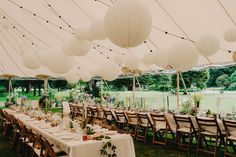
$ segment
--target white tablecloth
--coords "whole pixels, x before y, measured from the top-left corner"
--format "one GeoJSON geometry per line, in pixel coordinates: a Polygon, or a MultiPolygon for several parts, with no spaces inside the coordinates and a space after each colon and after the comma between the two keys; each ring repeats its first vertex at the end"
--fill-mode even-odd
{"type": "MultiPolygon", "coordinates": [[[[45,138],[65,152],[68,153],[69,157],[97,157],[101,156],[100,154],[100,150],[103,146],[104,145],[103,141],[92,141],[94,140],[84,141],[82,139],[81,134],[77,133],[72,133],[74,132],[60,130],[59,127],[51,127],[50,124],[46,123],[43,121],[41,121],[30,119],[30,117],[25,115],[21,113],[17,113],[11,110],[7,109],[4,111],[6,111],[10,114],[12,114],[17,118],[23,122],[28,128],[33,130],[35,132],[40,134],[45,138]],[[63,140],[62,136],[66,136],[64,135],[69,135],[75,137],[71,140],[65,139],[63,140]]],[[[131,136],[130,135],[122,134],[116,134],[114,135],[110,135],[111,139],[111,143],[116,146],[116,153],[118,157],[135,157],[135,154],[133,140],[131,136]]]]}

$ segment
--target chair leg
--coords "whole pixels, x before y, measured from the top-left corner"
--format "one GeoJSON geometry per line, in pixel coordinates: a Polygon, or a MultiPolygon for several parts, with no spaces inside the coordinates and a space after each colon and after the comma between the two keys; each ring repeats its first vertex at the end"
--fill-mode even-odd
{"type": "Polygon", "coordinates": [[[228,156],[226,155],[227,153],[227,145],[228,141],[226,137],[226,141],[224,147],[224,157],[228,156]]]}
{"type": "Polygon", "coordinates": [[[201,135],[199,132],[197,143],[197,155],[199,152],[199,148],[201,141],[202,143],[201,135]]]}
{"type": "Polygon", "coordinates": [[[216,138],[216,143],[215,148],[214,157],[216,157],[218,148],[218,143],[219,139],[217,135],[216,138]]]}

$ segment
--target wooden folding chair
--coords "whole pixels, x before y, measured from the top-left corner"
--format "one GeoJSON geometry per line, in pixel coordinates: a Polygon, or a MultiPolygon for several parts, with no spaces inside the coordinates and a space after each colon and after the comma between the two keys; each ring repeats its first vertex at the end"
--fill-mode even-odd
{"type": "Polygon", "coordinates": [[[236,144],[235,146],[236,138],[236,121],[228,120],[223,120],[223,123],[226,130],[226,138],[224,152],[224,157],[229,156],[236,156],[236,144]],[[229,152],[228,147],[230,146],[234,152],[229,152]]]}
{"type": "Polygon", "coordinates": [[[206,117],[200,118],[196,117],[197,122],[199,127],[198,137],[197,144],[197,154],[200,150],[201,151],[205,153],[212,154],[216,157],[217,155],[218,149],[219,149],[222,144],[223,146],[225,142],[224,141],[225,134],[223,134],[220,128],[216,119],[214,118],[210,118],[206,117]],[[211,147],[215,149],[211,150],[210,149],[211,147]],[[213,143],[215,144],[213,145],[209,145],[213,143]]]}
{"type": "Polygon", "coordinates": [[[170,127],[164,114],[151,113],[151,115],[150,113],[153,123],[153,144],[158,144],[165,145],[166,147],[167,143],[167,136],[168,132],[171,132],[170,127]]]}
{"type": "Polygon", "coordinates": [[[174,115],[174,117],[176,124],[176,142],[180,149],[181,148],[186,148],[186,146],[189,154],[191,151],[193,138],[195,137],[197,140],[197,133],[195,129],[192,121],[190,116],[182,115],[174,115]],[[188,139],[188,141],[185,140],[188,139]]]}
{"type": "Polygon", "coordinates": [[[124,112],[125,111],[121,111],[115,110],[115,114],[117,119],[116,118],[116,123],[119,129],[121,129],[125,130],[125,128],[127,125],[128,121],[126,116],[124,112]]]}
{"type": "Polygon", "coordinates": [[[139,140],[144,142],[145,143],[146,143],[148,132],[149,129],[153,127],[152,126],[151,122],[147,113],[137,113],[138,117],[138,124],[136,136],[136,140],[139,140]]]}
{"type": "Polygon", "coordinates": [[[137,129],[138,125],[138,117],[136,112],[126,112],[128,123],[128,128],[130,132],[132,137],[135,138],[136,136],[137,129]]]}

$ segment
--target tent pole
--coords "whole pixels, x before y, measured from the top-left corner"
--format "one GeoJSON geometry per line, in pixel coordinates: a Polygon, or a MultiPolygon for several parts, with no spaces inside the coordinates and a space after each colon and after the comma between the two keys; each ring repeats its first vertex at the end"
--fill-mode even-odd
{"type": "Polygon", "coordinates": [[[135,86],[135,76],[133,76],[133,91],[132,95],[133,101],[133,107],[135,107],[136,109],[135,102],[135,89],[136,91],[135,86]]]}
{"type": "Polygon", "coordinates": [[[177,71],[177,87],[176,91],[177,97],[177,108],[179,109],[180,102],[179,101],[180,94],[179,91],[180,86],[179,83],[180,82],[179,79],[180,73],[181,72],[177,71]]]}
{"type": "Polygon", "coordinates": [[[9,77],[8,91],[8,103],[10,103],[10,99],[11,87],[11,77],[9,77]]]}

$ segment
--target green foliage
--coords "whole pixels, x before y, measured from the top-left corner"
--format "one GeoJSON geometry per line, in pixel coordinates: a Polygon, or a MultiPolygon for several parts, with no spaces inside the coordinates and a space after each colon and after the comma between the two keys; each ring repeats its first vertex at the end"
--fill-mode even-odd
{"type": "Polygon", "coordinates": [[[224,74],[220,76],[216,79],[216,83],[218,87],[221,87],[228,88],[230,84],[230,79],[228,75],[224,74]]]}
{"type": "Polygon", "coordinates": [[[208,82],[207,85],[209,87],[217,87],[217,85],[216,81],[218,77],[224,74],[229,75],[227,76],[231,76],[236,70],[236,66],[231,66],[233,67],[219,68],[211,68],[209,69],[209,73],[210,77],[208,82]]]}
{"type": "MultiPolygon", "coordinates": [[[[187,89],[192,87],[193,86],[198,87],[196,88],[202,89],[206,88],[206,84],[207,84],[209,78],[209,74],[208,70],[203,70],[201,71],[191,71],[185,72],[181,74],[182,76],[187,89]]],[[[175,88],[176,86],[176,75],[172,75],[172,79],[171,77],[172,83],[172,87],[175,88]]],[[[184,85],[182,80],[180,77],[180,88],[183,89],[184,89],[184,85]]]]}
{"type": "Polygon", "coordinates": [[[235,72],[231,74],[230,79],[231,84],[232,83],[236,83],[236,70],[235,72]]]}

